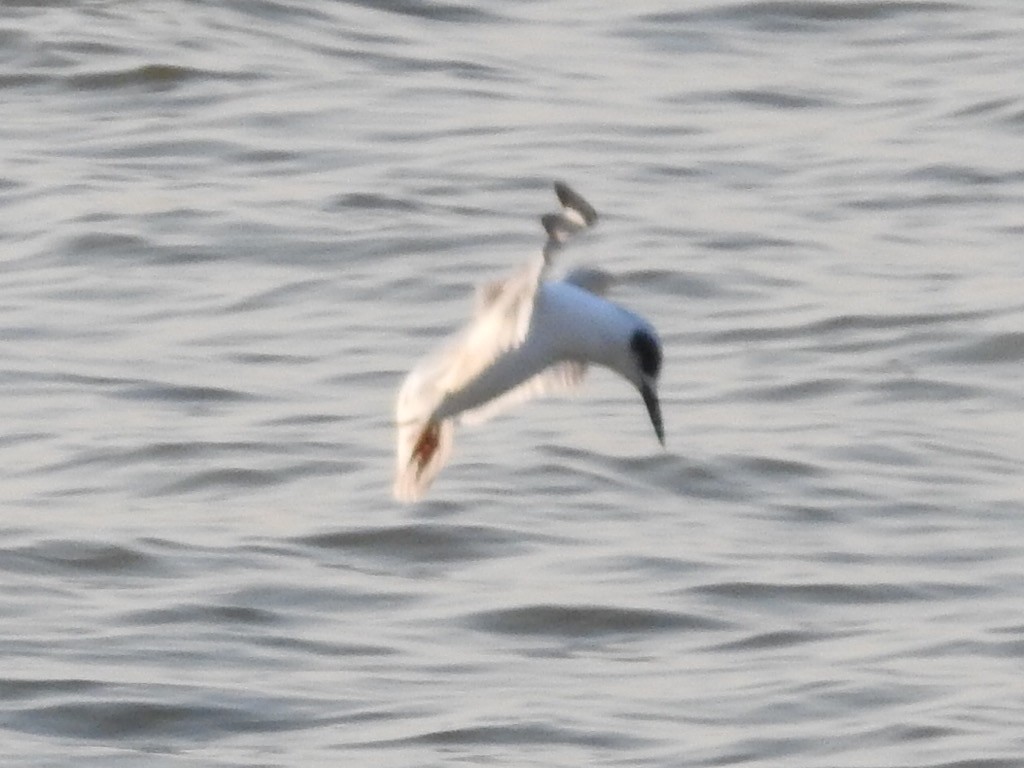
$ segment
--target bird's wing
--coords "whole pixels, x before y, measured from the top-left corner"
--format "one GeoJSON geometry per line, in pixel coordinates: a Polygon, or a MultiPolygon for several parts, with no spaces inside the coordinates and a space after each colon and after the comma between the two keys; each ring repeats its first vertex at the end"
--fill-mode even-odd
{"type": "MultiPolygon", "coordinates": [[[[532,295],[555,255],[574,234],[596,224],[598,216],[594,208],[581,196],[563,182],[556,181],[553,188],[562,207],[561,211],[544,215],[540,219],[548,237],[538,258],[532,259],[524,269],[512,276],[487,282],[477,288],[474,315],[479,316],[485,313],[500,300],[521,290],[526,291],[526,286],[532,283],[532,295]]],[[[575,270],[579,272],[586,271],[600,272],[599,270],[575,270]]],[[[582,287],[591,290],[588,286],[578,283],[582,287]]],[[[565,281],[572,282],[568,276],[565,281]]]]}
{"type": "MultiPolygon", "coordinates": [[[[459,391],[493,365],[502,356],[520,346],[528,334],[539,283],[554,255],[572,235],[596,222],[597,215],[592,206],[564,183],[556,182],[554,188],[563,210],[541,217],[548,238],[540,254],[514,275],[482,285],[477,291],[474,315],[468,326],[454,336],[439,350],[420,361],[407,376],[399,392],[395,414],[398,427],[395,493],[400,499],[410,500],[421,497],[450,455],[452,444],[451,423],[437,424],[431,420],[435,410],[450,393],[459,391]]],[[[481,420],[500,408],[555,389],[564,389],[579,383],[586,368],[582,363],[566,362],[551,367],[519,386],[472,411],[463,414],[463,421],[481,420]]]]}
{"type": "Polygon", "coordinates": [[[519,346],[528,332],[536,291],[536,279],[530,266],[517,274],[495,283],[486,299],[486,306],[478,307],[476,314],[467,325],[444,342],[442,346],[422,358],[405,378],[396,402],[396,420],[399,425],[429,419],[447,395],[461,390],[505,353],[519,346]]]}
{"type": "Polygon", "coordinates": [[[439,349],[423,358],[409,373],[403,383],[397,399],[395,415],[397,427],[396,470],[393,491],[398,500],[408,502],[421,498],[450,457],[453,441],[454,421],[446,419],[439,422],[432,418],[437,408],[450,393],[460,391],[508,351],[520,345],[528,330],[538,280],[532,267],[527,268],[499,283],[467,326],[451,338],[439,349]]]}
{"type": "MultiPolygon", "coordinates": [[[[436,356],[422,363],[432,370],[431,380],[437,385],[437,398],[430,407],[435,407],[446,394],[457,391],[493,364],[499,357],[520,345],[528,334],[539,284],[553,256],[572,235],[596,223],[597,214],[593,207],[565,183],[559,181],[553,186],[562,208],[560,212],[544,215],[542,221],[548,237],[541,254],[513,275],[483,284],[477,290],[474,316],[469,325],[436,356]]],[[[565,280],[599,293],[606,285],[605,273],[595,269],[576,269],[565,280]]],[[[558,376],[558,380],[570,380],[572,376],[558,376]]]]}

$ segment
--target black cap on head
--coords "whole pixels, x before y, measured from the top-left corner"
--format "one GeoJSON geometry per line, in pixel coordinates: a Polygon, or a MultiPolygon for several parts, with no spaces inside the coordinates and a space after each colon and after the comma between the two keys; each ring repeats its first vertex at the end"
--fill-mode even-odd
{"type": "Polygon", "coordinates": [[[640,369],[645,376],[655,379],[659,376],[662,359],[661,347],[657,339],[648,331],[643,328],[634,332],[630,341],[630,346],[637,359],[640,369]]]}

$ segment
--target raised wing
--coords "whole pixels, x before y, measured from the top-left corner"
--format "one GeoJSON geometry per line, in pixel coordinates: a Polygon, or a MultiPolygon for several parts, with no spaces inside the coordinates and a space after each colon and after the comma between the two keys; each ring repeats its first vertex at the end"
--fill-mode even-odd
{"type": "MultiPolygon", "coordinates": [[[[519,283],[532,283],[535,288],[554,256],[573,235],[597,223],[598,216],[594,208],[564,182],[556,181],[554,187],[558,199],[562,206],[561,211],[542,216],[541,221],[547,235],[547,239],[542,249],[542,260],[532,259],[524,270],[510,277],[490,281],[477,288],[474,315],[480,316],[511,291],[525,289],[519,283]]],[[[580,284],[588,290],[592,290],[587,286],[580,284]]],[[[582,273],[588,270],[575,270],[582,273]]],[[[568,276],[565,281],[571,282],[568,276]]]]}
{"type": "MultiPolygon", "coordinates": [[[[594,208],[564,182],[558,181],[553,185],[562,208],[561,212],[544,215],[541,220],[549,237],[542,250],[543,259],[534,259],[524,268],[509,277],[485,283],[477,289],[474,316],[470,324],[442,353],[434,363],[434,376],[440,387],[440,393],[433,406],[437,405],[446,393],[457,391],[493,364],[499,357],[520,345],[529,331],[538,285],[552,257],[572,235],[596,223],[597,214],[594,208]]],[[[609,282],[608,274],[596,269],[577,268],[564,279],[594,293],[603,293],[609,282]]]]}

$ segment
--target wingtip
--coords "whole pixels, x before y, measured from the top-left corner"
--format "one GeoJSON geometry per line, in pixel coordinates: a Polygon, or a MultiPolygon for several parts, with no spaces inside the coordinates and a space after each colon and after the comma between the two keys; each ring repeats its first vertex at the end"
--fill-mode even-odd
{"type": "Polygon", "coordinates": [[[556,180],[554,184],[555,193],[562,206],[577,213],[588,227],[598,222],[598,215],[594,207],[564,181],[556,180]]]}
{"type": "Polygon", "coordinates": [[[422,500],[437,475],[447,462],[451,454],[454,428],[452,420],[439,421],[428,420],[399,423],[396,473],[392,490],[395,499],[402,503],[412,503],[422,500]]]}
{"type": "Polygon", "coordinates": [[[582,197],[563,181],[554,181],[554,189],[563,209],[559,212],[546,214],[540,218],[548,238],[543,251],[545,262],[550,262],[553,254],[576,233],[593,225],[599,219],[595,209],[582,197]]]}

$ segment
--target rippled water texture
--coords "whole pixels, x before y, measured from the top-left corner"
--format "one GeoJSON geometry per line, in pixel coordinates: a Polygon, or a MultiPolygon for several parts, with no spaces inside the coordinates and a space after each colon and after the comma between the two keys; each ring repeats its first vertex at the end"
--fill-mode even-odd
{"type": "Polygon", "coordinates": [[[17,766],[672,766],[1018,768],[1024,756],[1024,416],[1024,5],[1014,0],[662,2],[172,1],[166,2],[11,2],[0,5],[0,312],[3,346],[0,362],[0,758],[17,766]],[[597,206],[603,221],[566,259],[617,272],[616,299],[650,317],[666,342],[662,392],[668,450],[659,449],[637,394],[607,371],[595,371],[577,398],[532,403],[482,429],[460,431],[454,457],[423,504],[400,508],[391,499],[393,393],[415,358],[465,318],[474,285],[518,265],[537,247],[554,177],[567,179],[597,206]]]}

